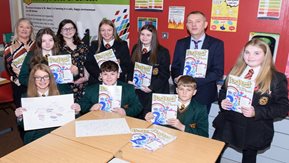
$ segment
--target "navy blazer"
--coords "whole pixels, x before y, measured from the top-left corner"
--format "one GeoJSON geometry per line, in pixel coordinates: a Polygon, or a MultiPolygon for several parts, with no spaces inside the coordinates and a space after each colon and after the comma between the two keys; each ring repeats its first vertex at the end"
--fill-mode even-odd
{"type": "MultiPolygon", "coordinates": [[[[216,129],[213,136],[214,139],[220,140],[240,149],[247,149],[262,150],[270,146],[274,133],[273,123],[275,118],[282,118],[286,117],[289,110],[288,93],[287,84],[287,80],[284,74],[278,72],[274,72],[273,75],[270,90],[272,91],[267,93],[262,94],[255,91],[253,97],[252,105],[255,110],[255,117],[248,118],[237,112],[225,110],[220,107],[221,110],[218,115],[213,122],[213,125],[216,129]]],[[[227,87],[223,86],[220,92],[219,97],[219,106],[221,101],[226,98],[226,88],[227,87]]]]}
{"type": "MultiPolygon", "coordinates": [[[[197,92],[194,98],[197,101],[203,104],[208,105],[215,101],[217,98],[217,89],[216,82],[222,78],[224,71],[224,45],[223,41],[213,37],[206,35],[203,44],[202,49],[209,49],[206,77],[204,78],[196,78],[197,84],[197,92]]],[[[184,38],[177,41],[175,48],[173,62],[171,68],[171,74],[173,80],[178,76],[183,74],[186,52],[187,49],[190,49],[191,36],[184,38]]]]}
{"type": "MultiPolygon", "coordinates": [[[[108,48],[113,50],[116,57],[120,62],[120,66],[122,70],[122,73],[120,73],[120,77],[119,80],[125,82],[127,82],[127,73],[129,72],[129,68],[131,68],[131,60],[128,45],[126,41],[119,41],[115,40],[113,45],[110,48],[108,48]]],[[[98,80],[100,72],[99,66],[98,65],[94,57],[98,48],[98,41],[93,41],[89,49],[89,53],[87,56],[87,60],[85,64],[85,66],[90,75],[89,81],[90,85],[92,83],[100,83],[100,81],[98,80]]],[[[101,52],[108,50],[109,49],[106,49],[102,42],[101,44],[100,51],[101,52]]]]}

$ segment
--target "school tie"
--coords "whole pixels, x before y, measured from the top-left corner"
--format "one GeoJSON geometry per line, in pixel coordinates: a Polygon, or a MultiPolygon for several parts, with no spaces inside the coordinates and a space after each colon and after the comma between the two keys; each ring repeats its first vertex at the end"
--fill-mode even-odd
{"type": "Polygon", "coordinates": [[[198,43],[202,42],[200,41],[202,40],[194,41],[196,40],[191,40],[193,41],[195,45],[194,49],[198,49],[198,43]]]}
{"type": "Polygon", "coordinates": [[[107,43],[105,46],[106,49],[109,49],[111,47],[110,44],[107,43]]]}
{"type": "Polygon", "coordinates": [[[181,104],[180,111],[186,110],[185,109],[185,105],[183,104],[181,104]]]}
{"type": "Polygon", "coordinates": [[[142,54],[145,54],[149,51],[145,48],[142,49],[142,54]]]}
{"type": "Polygon", "coordinates": [[[254,73],[254,70],[253,69],[249,69],[248,73],[245,75],[245,79],[246,79],[250,80],[252,77],[254,73]]]}
{"type": "Polygon", "coordinates": [[[46,95],[44,94],[42,94],[42,97],[46,97],[46,95]]]}

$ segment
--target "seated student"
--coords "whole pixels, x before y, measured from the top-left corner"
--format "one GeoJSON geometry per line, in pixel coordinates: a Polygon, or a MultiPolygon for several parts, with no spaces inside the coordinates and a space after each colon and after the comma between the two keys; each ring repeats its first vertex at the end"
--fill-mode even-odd
{"type": "MultiPolygon", "coordinates": [[[[37,97],[48,96],[59,95],[59,90],[58,90],[55,82],[54,77],[50,70],[50,69],[47,65],[43,64],[36,64],[32,69],[29,78],[29,82],[27,92],[27,97],[37,97]]],[[[47,134],[56,128],[54,126],[53,128],[49,128],[41,129],[26,131],[24,133],[24,139],[23,137],[24,144],[27,144],[47,134]]],[[[15,114],[19,123],[20,126],[23,127],[23,112],[24,112],[29,108],[24,108],[20,107],[15,110],[15,114]]],[[[80,111],[80,106],[76,103],[74,103],[71,107],[75,112],[77,115],[80,111]]]]}
{"type": "MultiPolygon", "coordinates": [[[[177,119],[170,119],[167,121],[168,125],[173,127],[181,131],[182,131],[202,136],[207,137],[208,137],[208,117],[206,109],[206,106],[199,103],[193,99],[191,98],[196,94],[197,90],[196,88],[197,86],[196,81],[193,77],[189,76],[181,76],[178,81],[176,90],[178,95],[179,103],[179,105],[177,115],[177,119]]],[[[148,112],[145,117],[146,121],[151,121],[154,117],[155,116],[151,113],[153,112],[148,112]]]]}
{"type": "MultiPolygon", "coordinates": [[[[141,111],[142,106],[136,94],[135,93],[134,86],[117,80],[118,79],[120,74],[118,64],[113,61],[107,61],[103,63],[102,63],[100,67],[100,72],[101,70],[100,76],[102,80],[104,85],[113,86],[113,85],[117,85],[122,86],[122,92],[121,107],[119,108],[113,108],[113,112],[115,112],[121,115],[126,115],[136,117],[141,111]]],[[[90,111],[94,111],[99,110],[101,109],[102,105],[98,103],[99,101],[99,84],[94,84],[92,85],[91,85],[86,88],[84,96],[80,99],[79,103],[82,109],[82,113],[86,113],[90,111]]]]}

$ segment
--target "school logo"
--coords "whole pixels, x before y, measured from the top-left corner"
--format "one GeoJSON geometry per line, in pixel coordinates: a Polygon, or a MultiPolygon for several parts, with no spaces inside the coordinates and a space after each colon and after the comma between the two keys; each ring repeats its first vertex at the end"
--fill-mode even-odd
{"type": "Polygon", "coordinates": [[[32,2],[32,0],[23,0],[24,3],[28,5],[30,5],[32,2]]]}
{"type": "Polygon", "coordinates": [[[159,71],[159,69],[158,68],[154,68],[153,71],[153,75],[158,75],[159,71]]]}
{"type": "Polygon", "coordinates": [[[262,97],[259,99],[259,104],[262,105],[266,105],[267,104],[269,99],[267,98],[269,97],[264,97],[266,96],[262,97]]]}

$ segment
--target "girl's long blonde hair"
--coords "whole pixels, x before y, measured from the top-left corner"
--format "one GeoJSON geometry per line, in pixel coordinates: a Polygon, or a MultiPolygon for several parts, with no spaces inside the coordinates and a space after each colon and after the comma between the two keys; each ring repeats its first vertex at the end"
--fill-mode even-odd
{"type": "MultiPolygon", "coordinates": [[[[250,46],[249,45],[257,47],[263,50],[264,54],[265,55],[264,60],[261,64],[260,70],[258,75],[257,75],[255,83],[259,88],[257,91],[262,93],[262,94],[268,91],[270,91],[270,88],[272,77],[273,72],[276,71],[275,67],[273,63],[272,54],[269,47],[266,43],[259,39],[255,38],[253,38],[253,39],[246,43],[246,44],[242,50],[236,62],[236,63],[229,74],[230,75],[240,76],[243,72],[247,65],[244,60],[244,54],[246,47],[250,46]]],[[[227,80],[226,82],[226,87],[227,85],[227,80]]]]}
{"type": "Polygon", "coordinates": [[[27,96],[30,97],[37,97],[39,96],[37,91],[37,87],[36,85],[34,76],[36,71],[39,70],[43,71],[49,74],[49,86],[48,84],[49,90],[49,96],[55,95],[59,95],[59,92],[53,75],[48,66],[44,64],[36,64],[32,69],[30,73],[28,87],[27,92],[27,96]]]}

